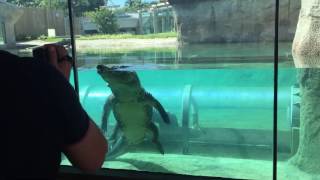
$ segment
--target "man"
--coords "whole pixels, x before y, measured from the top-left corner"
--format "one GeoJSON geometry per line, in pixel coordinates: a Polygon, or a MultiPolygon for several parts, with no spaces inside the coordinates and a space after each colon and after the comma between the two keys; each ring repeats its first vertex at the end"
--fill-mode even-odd
{"type": "Polygon", "coordinates": [[[102,166],[107,149],[107,143],[100,131],[82,107],[78,99],[74,90],[67,79],[68,75],[60,62],[64,62],[67,52],[63,47],[55,45],[47,45],[43,47],[49,51],[49,63],[39,61],[32,58],[22,58],[0,50],[0,61],[1,65],[0,78],[1,85],[0,96],[1,108],[0,112],[1,126],[1,132],[4,132],[4,143],[0,146],[6,151],[1,154],[1,160],[2,166],[0,174],[0,179],[24,178],[33,179],[53,179],[56,177],[61,159],[61,152],[63,152],[74,166],[86,172],[93,172],[102,166]]]}

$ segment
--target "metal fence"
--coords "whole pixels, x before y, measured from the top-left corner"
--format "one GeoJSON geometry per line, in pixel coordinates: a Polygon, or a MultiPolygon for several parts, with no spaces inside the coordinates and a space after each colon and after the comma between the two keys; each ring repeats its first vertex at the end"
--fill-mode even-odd
{"type": "MultiPolygon", "coordinates": [[[[69,21],[67,12],[58,9],[38,8],[23,7],[23,14],[20,19],[16,22],[15,27],[15,33],[17,41],[37,38],[41,36],[48,36],[48,29],[55,29],[56,36],[69,36],[69,21]]],[[[137,20],[139,22],[135,28],[137,34],[145,34],[167,32],[174,31],[175,29],[173,13],[171,7],[169,8],[156,8],[150,11],[144,11],[140,12],[137,20]]],[[[75,34],[85,34],[84,28],[86,22],[84,17],[80,17],[74,19],[75,34]]],[[[0,43],[1,41],[1,33],[0,35],[0,43]]]]}
{"type": "Polygon", "coordinates": [[[140,12],[140,20],[141,24],[140,25],[140,33],[143,34],[157,33],[175,31],[174,18],[173,13],[171,7],[167,8],[165,8],[153,9],[152,11],[148,11],[140,12]]]}

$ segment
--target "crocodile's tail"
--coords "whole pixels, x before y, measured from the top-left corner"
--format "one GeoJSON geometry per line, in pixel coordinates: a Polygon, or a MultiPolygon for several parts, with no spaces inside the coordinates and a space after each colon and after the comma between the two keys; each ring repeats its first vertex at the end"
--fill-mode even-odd
{"type": "Polygon", "coordinates": [[[115,159],[116,158],[119,156],[120,156],[126,153],[128,148],[128,144],[124,136],[121,136],[114,144],[111,148],[110,146],[109,152],[106,155],[105,159],[106,161],[115,159]]]}

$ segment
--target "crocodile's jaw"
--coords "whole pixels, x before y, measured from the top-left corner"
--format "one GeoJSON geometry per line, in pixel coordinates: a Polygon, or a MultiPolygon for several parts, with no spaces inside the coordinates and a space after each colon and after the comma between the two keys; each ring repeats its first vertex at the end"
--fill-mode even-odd
{"type": "Polygon", "coordinates": [[[140,93],[142,88],[139,79],[135,71],[129,71],[119,70],[116,68],[110,68],[106,66],[102,65],[98,65],[97,67],[97,71],[99,75],[103,78],[105,82],[107,82],[111,90],[117,99],[123,99],[121,100],[131,101],[131,99],[138,97],[140,93]]]}
{"type": "Polygon", "coordinates": [[[134,71],[130,71],[124,70],[120,68],[114,67],[109,68],[109,67],[102,65],[98,65],[97,67],[97,71],[100,76],[111,86],[116,86],[119,84],[140,84],[139,80],[136,73],[134,71]]]}

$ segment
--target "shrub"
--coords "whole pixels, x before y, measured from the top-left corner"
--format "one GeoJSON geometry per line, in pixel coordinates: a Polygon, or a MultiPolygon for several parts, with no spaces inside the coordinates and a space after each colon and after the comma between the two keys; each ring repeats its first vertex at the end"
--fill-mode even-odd
{"type": "Polygon", "coordinates": [[[94,11],[90,11],[85,13],[84,15],[87,17],[91,18],[93,22],[97,24],[99,31],[106,34],[113,34],[117,32],[118,28],[118,26],[116,22],[116,18],[114,12],[106,8],[99,8],[101,9],[97,9],[94,11]]]}
{"type": "Polygon", "coordinates": [[[41,40],[46,40],[48,37],[45,35],[41,35],[36,39],[41,40]]]}
{"type": "Polygon", "coordinates": [[[21,34],[20,34],[16,36],[16,40],[19,41],[28,41],[36,39],[37,38],[31,35],[21,34]]]}

